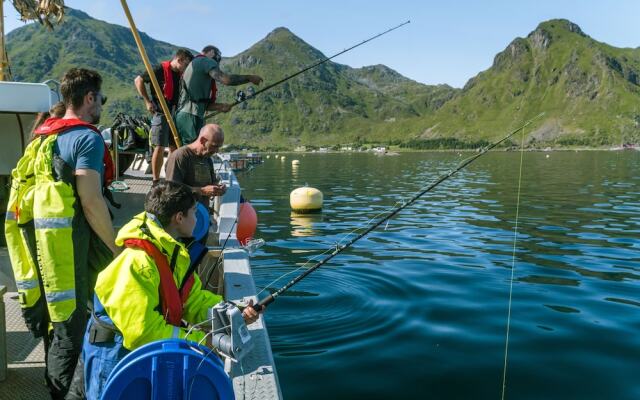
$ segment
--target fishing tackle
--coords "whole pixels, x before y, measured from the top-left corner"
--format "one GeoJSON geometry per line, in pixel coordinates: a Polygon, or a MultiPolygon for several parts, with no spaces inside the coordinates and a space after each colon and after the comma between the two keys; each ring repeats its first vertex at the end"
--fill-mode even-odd
{"type": "Polygon", "coordinates": [[[424,189],[417,193],[407,201],[400,205],[352,239],[343,245],[339,245],[326,257],[308,269],[274,292],[263,299],[258,303],[252,306],[256,311],[260,311],[266,306],[274,302],[277,297],[286,291],[291,287],[319,268],[340,253],[368,234],[376,228],[392,218],[402,210],[412,204],[422,196],[442,183],[493,148],[502,143],[544,115],[544,112],[534,117],[518,128],[514,130],[501,139],[483,148],[476,154],[460,162],[457,167],[442,175],[424,189]]]}
{"type": "MultiPolygon", "coordinates": [[[[410,19],[404,22],[387,30],[339,52],[329,57],[323,59],[315,63],[304,68],[299,71],[265,87],[260,90],[256,91],[251,87],[246,91],[249,93],[240,92],[243,95],[241,99],[238,95],[235,101],[229,106],[232,108],[256,96],[297,76],[326,62],[336,57],[360,46],[379,37],[410,23],[410,19]]],[[[215,111],[204,116],[205,120],[219,113],[215,111]]]]}

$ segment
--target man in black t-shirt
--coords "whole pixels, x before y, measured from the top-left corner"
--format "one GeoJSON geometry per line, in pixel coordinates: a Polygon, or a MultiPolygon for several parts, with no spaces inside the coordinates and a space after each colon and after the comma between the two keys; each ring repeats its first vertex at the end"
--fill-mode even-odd
{"type": "MultiPolygon", "coordinates": [[[[151,165],[154,184],[158,182],[160,177],[160,173],[163,163],[165,147],[169,147],[170,154],[176,147],[168,124],[163,113],[155,91],[152,86],[149,74],[146,72],[135,78],[135,85],[138,92],[143,99],[147,110],[153,115],[151,123],[151,145],[154,147],[152,157],[152,161],[151,165]],[[149,97],[145,84],[149,84],[150,87],[151,97],[149,97]]],[[[171,60],[164,61],[154,67],[153,71],[160,86],[163,91],[163,95],[172,114],[174,113],[179,97],[179,92],[181,75],[194,57],[187,49],[179,49],[171,60]]]]}
{"type": "Polygon", "coordinates": [[[219,184],[213,167],[213,163],[211,158],[220,148],[223,144],[224,140],[224,134],[221,127],[216,124],[207,124],[200,130],[199,135],[195,141],[171,153],[167,161],[166,174],[167,180],[170,180],[182,183],[191,187],[195,194],[197,194],[200,202],[208,207],[210,198],[216,196],[222,196],[226,191],[226,186],[223,184],[219,184]]]}

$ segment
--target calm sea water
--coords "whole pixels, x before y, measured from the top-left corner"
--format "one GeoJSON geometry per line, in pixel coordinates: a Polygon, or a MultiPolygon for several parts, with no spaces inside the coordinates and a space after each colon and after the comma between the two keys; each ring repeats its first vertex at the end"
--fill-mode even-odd
{"type": "MultiPolygon", "coordinates": [[[[501,393],[516,208],[519,153],[495,152],[482,157],[409,208],[294,287],[269,307],[266,317],[283,395],[288,399],[417,398],[452,399],[498,399],[501,393]]],[[[510,399],[640,399],[640,152],[561,152],[525,154],[514,277],[506,395],[510,399]]],[[[256,282],[265,292],[284,285],[294,274],[272,285],[273,280],[296,269],[343,239],[344,235],[422,187],[470,154],[446,153],[413,153],[382,157],[369,154],[288,154],[285,162],[271,158],[251,172],[239,174],[240,183],[259,214],[258,236],[267,241],[252,260],[256,282]],[[306,183],[323,191],[325,198],[323,213],[311,217],[290,214],[289,191],[306,183]],[[301,160],[297,169],[290,164],[293,158],[301,160]]]]}

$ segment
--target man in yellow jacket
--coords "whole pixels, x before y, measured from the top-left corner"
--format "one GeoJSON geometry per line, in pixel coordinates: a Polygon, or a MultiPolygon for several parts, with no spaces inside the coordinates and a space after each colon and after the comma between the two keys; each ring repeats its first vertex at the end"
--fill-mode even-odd
{"type": "MultiPolygon", "coordinates": [[[[117,246],[124,246],[125,250],[104,270],[99,274],[95,288],[94,313],[88,324],[83,347],[82,360],[84,364],[84,386],[87,399],[99,399],[112,370],[125,355],[143,345],[158,340],[177,337],[197,342],[205,340],[205,333],[197,330],[190,331],[182,323],[194,324],[207,320],[207,310],[221,301],[222,297],[205,290],[191,263],[188,250],[178,239],[191,237],[196,221],[196,200],[190,188],[179,183],[169,181],[158,184],[150,190],[145,201],[145,212],[136,216],[119,231],[116,240],[117,246]]],[[[258,319],[258,313],[249,306],[242,312],[247,325],[258,319]]]]}

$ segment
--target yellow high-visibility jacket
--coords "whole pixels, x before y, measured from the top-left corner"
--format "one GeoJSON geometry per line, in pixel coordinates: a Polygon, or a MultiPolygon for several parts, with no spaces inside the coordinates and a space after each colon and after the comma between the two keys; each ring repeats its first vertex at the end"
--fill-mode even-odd
{"type": "Polygon", "coordinates": [[[5,220],[5,235],[7,242],[7,248],[17,287],[19,302],[22,308],[29,308],[34,306],[41,296],[41,290],[37,271],[36,256],[29,248],[26,230],[22,228],[33,221],[33,192],[35,179],[33,165],[39,148],[41,144],[41,140],[34,140],[27,147],[23,156],[19,161],[16,167],[12,170],[11,183],[8,205],[5,220]]]}
{"type": "MultiPolygon", "coordinates": [[[[204,332],[193,330],[187,338],[187,329],[174,326],[167,322],[160,311],[160,275],[152,257],[142,249],[127,248],[104,269],[98,276],[95,293],[111,321],[122,334],[124,347],[130,351],[153,341],[175,337],[196,341],[204,339],[204,332]]],[[[180,287],[190,264],[189,254],[185,246],[174,239],[153,219],[144,212],[136,216],[119,231],[116,240],[117,246],[122,246],[127,239],[144,239],[153,243],[171,260],[177,252],[173,275],[176,286],[180,287]]],[[[199,323],[207,319],[207,310],[222,300],[222,297],[203,289],[200,279],[194,271],[194,283],[187,299],[183,306],[183,319],[192,324],[199,323]]]]}

